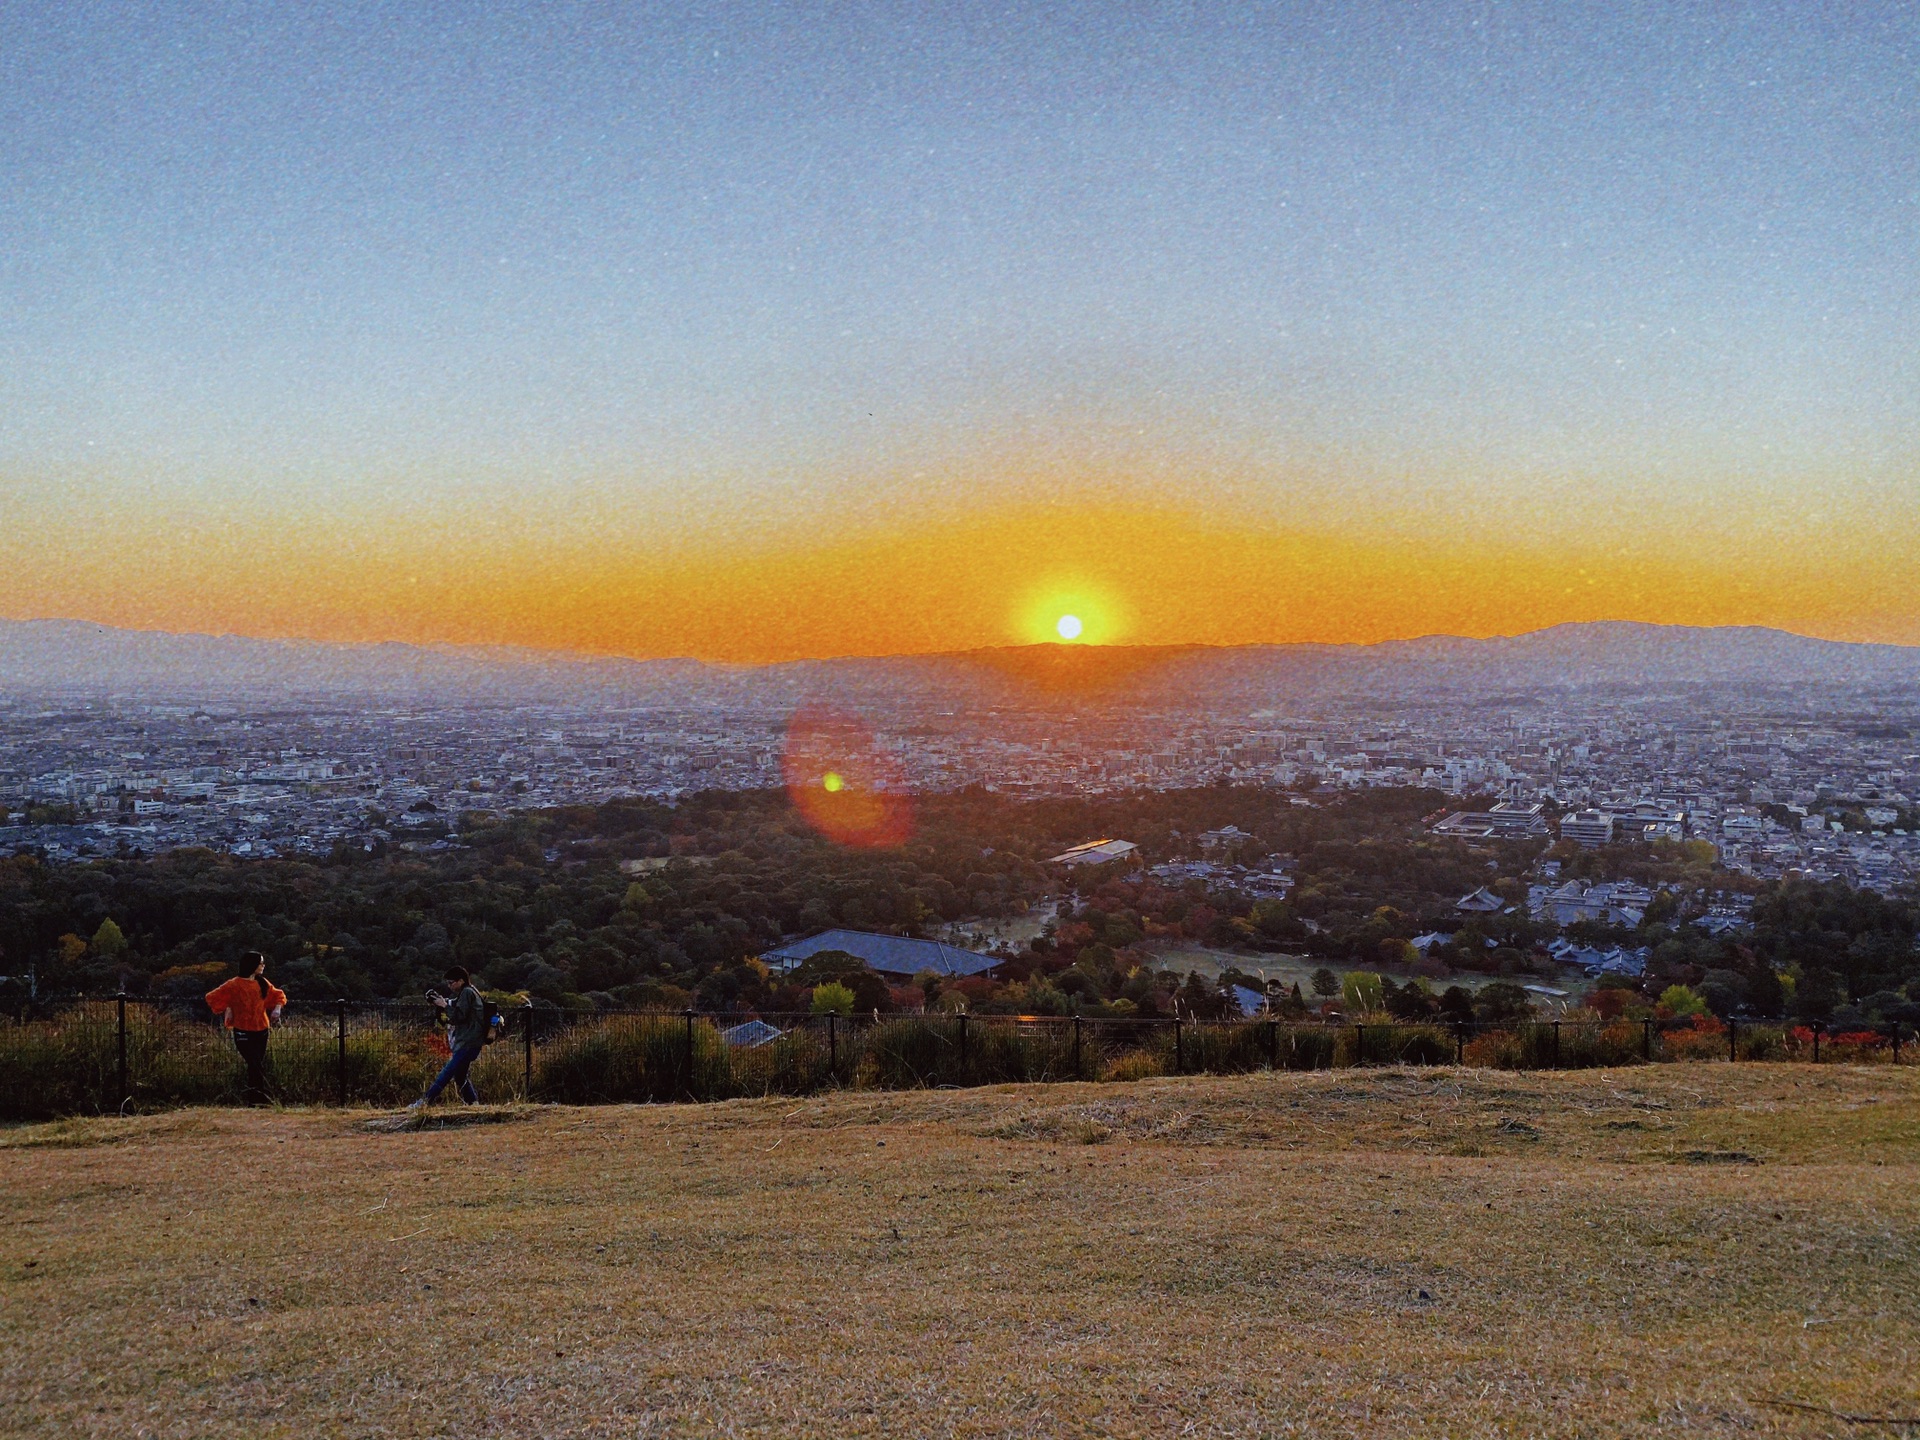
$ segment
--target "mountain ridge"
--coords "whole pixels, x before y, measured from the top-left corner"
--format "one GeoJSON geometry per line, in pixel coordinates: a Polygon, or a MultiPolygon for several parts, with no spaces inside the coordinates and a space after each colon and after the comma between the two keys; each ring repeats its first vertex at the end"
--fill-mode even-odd
{"type": "Polygon", "coordinates": [[[0,620],[0,695],[69,694],[191,699],[385,696],[397,700],[650,704],[793,703],[810,698],[869,699],[869,692],[907,690],[930,700],[1039,692],[1156,699],[1204,692],[1222,701],[1256,698],[1251,692],[1466,686],[1471,688],[1703,683],[1792,684],[1898,684],[1920,682],[1920,646],[1826,640],[1764,626],[1696,627],[1633,621],[1570,622],[1509,636],[1473,637],[1438,634],[1386,641],[1144,646],[1012,645],[932,653],[811,658],[752,665],[673,657],[641,659],[526,647],[293,640],[123,629],[78,619],[0,620]]]}

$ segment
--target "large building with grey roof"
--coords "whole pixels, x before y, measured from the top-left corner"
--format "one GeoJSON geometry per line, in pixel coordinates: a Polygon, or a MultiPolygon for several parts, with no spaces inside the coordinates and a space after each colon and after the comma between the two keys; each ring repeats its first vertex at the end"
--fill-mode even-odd
{"type": "Polygon", "coordinates": [[[840,951],[854,956],[878,974],[907,977],[929,972],[947,979],[986,974],[1000,963],[992,957],[933,941],[835,928],[763,952],[761,958],[775,970],[784,972],[825,951],[840,951]]]}

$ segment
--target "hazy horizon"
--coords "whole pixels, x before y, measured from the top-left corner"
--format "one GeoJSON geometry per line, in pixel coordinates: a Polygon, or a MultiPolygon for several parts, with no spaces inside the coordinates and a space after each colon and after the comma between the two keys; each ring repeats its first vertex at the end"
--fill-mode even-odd
{"type": "Polygon", "coordinates": [[[0,626],[81,625],[129,636],[176,640],[357,647],[390,646],[428,650],[519,653],[587,661],[615,661],[633,663],[686,663],[738,668],[839,661],[930,659],[995,650],[1221,650],[1279,648],[1367,650],[1435,642],[1494,644],[1534,639],[1556,632],[1639,631],[1731,636],[1745,634],[1844,646],[1875,646],[1900,650],[1920,650],[1920,643],[1839,640],[1778,627],[1742,625],[1706,626],[1631,620],[1563,621],[1529,630],[1481,635],[1433,632],[1359,641],[1302,640],[1226,642],[1205,641],[1137,642],[1122,640],[1066,643],[1056,639],[1021,639],[954,650],[852,651],[793,656],[771,661],[725,661],[684,654],[637,655],[616,651],[480,642],[373,640],[332,640],[228,630],[174,630],[116,625],[77,616],[26,615],[0,617],[0,626]]]}
{"type": "Polygon", "coordinates": [[[504,703],[628,704],[790,708],[811,700],[885,716],[918,706],[1065,705],[1119,716],[1147,706],[1232,715],[1335,696],[1488,695],[1577,690],[1620,692],[1696,687],[1839,688],[1864,695],[1920,680],[1920,647],[1832,641],[1761,627],[1684,627],[1632,622],[1574,622],[1510,636],[1431,635],[1368,643],[1247,645],[1022,642],[961,650],[833,654],[752,663],[510,646],[311,641],[185,632],[126,630],[59,618],[34,621],[0,620],[0,688],[17,699],[35,694],[168,695],[177,699],[302,694],[321,700],[379,694],[460,705],[484,694],[504,703]]]}

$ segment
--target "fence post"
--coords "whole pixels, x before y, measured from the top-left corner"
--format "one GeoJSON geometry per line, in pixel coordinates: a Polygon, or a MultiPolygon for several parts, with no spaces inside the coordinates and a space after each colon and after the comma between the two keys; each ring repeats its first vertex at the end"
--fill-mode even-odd
{"type": "Polygon", "coordinates": [[[958,1015],[960,1068],[963,1080],[969,1072],[968,1015],[963,1009],[958,1015]]]}
{"type": "Polygon", "coordinates": [[[1270,1070],[1278,1070],[1279,1052],[1278,1027],[1277,1020],[1269,1019],[1268,1024],[1268,1034],[1269,1066],[1270,1070]]]}
{"type": "Polygon", "coordinates": [[[827,1017],[828,1022],[830,1055],[829,1073],[837,1082],[837,1013],[829,1011],[827,1017]]]}
{"type": "Polygon", "coordinates": [[[1362,1024],[1356,1023],[1354,1027],[1356,1032],[1355,1066],[1359,1067],[1365,1064],[1364,1047],[1364,1028],[1362,1024]]]}
{"type": "Polygon", "coordinates": [[[337,1000],[337,1077],[338,1103],[343,1109],[348,1103],[347,1037],[347,999],[343,997],[337,1000]]]}
{"type": "Polygon", "coordinates": [[[1551,1068],[1556,1070],[1560,1068],[1561,1058],[1561,1021],[1555,1020],[1552,1024],[1552,1059],[1551,1068]]]}
{"type": "Polygon", "coordinates": [[[1894,1064],[1900,1064],[1901,1022],[1896,1021],[1892,1023],[1891,1032],[1892,1058],[1894,1064]]]}
{"type": "Polygon", "coordinates": [[[1456,1046],[1456,1066],[1464,1065],[1464,1047],[1466,1042],[1467,1026],[1465,1022],[1457,1021],[1454,1026],[1456,1046]]]}
{"type": "Polygon", "coordinates": [[[127,1020],[127,994],[123,991],[116,994],[117,1018],[118,1085],[120,1098],[118,1108],[124,1113],[131,1100],[128,1063],[127,1020]]]}
{"type": "Polygon", "coordinates": [[[1181,1017],[1176,1013],[1173,1020],[1175,1047],[1175,1074],[1184,1074],[1183,1030],[1181,1017]]]}
{"type": "Polygon", "coordinates": [[[526,1101],[532,1102],[532,1091],[534,1038],[534,1007],[530,998],[523,1009],[523,1096],[526,1101]]]}
{"type": "MultiPolygon", "coordinates": [[[[1073,1017],[1073,1073],[1076,1080],[1082,1079],[1082,1017],[1077,1013],[1073,1017]]],[[[1897,1059],[1897,1040],[1896,1042],[1896,1061],[1897,1059]]]]}
{"type": "Polygon", "coordinates": [[[1820,1059],[1820,1037],[1824,1026],[1822,1022],[1814,1022],[1811,1028],[1813,1044],[1813,1063],[1818,1064],[1820,1059]]]}
{"type": "Polygon", "coordinates": [[[1643,1061],[1652,1062],[1652,1044],[1653,1020],[1649,1018],[1642,1021],[1643,1037],[1643,1061]]]}
{"type": "Polygon", "coordinates": [[[694,1010],[689,1006],[684,1012],[684,1040],[687,1094],[690,1100],[697,1098],[695,1091],[693,1027],[694,1021],[694,1010]]]}
{"type": "Polygon", "coordinates": [[[1738,1022],[1737,1018],[1730,1017],[1728,1021],[1729,1049],[1729,1063],[1737,1062],[1737,1040],[1738,1022]]]}

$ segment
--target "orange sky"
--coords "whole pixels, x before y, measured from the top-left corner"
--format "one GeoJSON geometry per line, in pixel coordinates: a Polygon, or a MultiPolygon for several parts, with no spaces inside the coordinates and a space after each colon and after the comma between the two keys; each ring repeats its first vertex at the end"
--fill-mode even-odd
{"type": "Polygon", "coordinates": [[[838,526],[817,518],[691,530],[611,522],[554,525],[536,515],[397,513],[378,523],[304,514],[271,521],[246,515],[156,517],[39,505],[33,526],[9,524],[0,545],[0,610],[14,617],[71,615],[129,627],[350,640],[508,644],[644,656],[683,655],[745,663],[834,654],[918,652],[1045,640],[1058,613],[1082,616],[1088,641],[1154,643],[1368,641],[1428,633],[1505,634],[1565,621],[1616,618],[1699,624],[1757,623],[1842,638],[1920,642],[1913,598],[1917,547],[1902,533],[1758,526],[1751,516],[1701,515],[1658,531],[1602,526],[1589,535],[1546,532],[1519,506],[1505,525],[1404,512],[1398,525],[1315,501],[1310,522],[1292,526],[1242,512],[1093,495],[1040,506],[997,500],[902,521],[898,506],[868,507],[838,526]]]}

